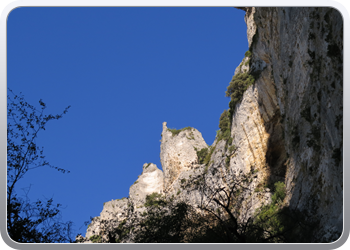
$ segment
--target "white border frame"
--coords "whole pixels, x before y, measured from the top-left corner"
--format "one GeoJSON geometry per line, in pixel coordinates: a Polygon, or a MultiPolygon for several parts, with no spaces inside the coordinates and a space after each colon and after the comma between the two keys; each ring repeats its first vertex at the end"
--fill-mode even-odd
{"type": "MultiPolygon", "coordinates": [[[[5,1],[1,0],[1,7],[6,6],[2,11],[0,24],[0,49],[1,56],[0,59],[0,91],[1,95],[0,102],[0,160],[6,165],[6,135],[7,109],[5,109],[7,98],[7,62],[6,37],[7,18],[10,12],[14,9],[20,7],[37,7],[41,6],[50,7],[95,7],[99,6],[104,7],[111,7],[124,6],[134,7],[149,6],[157,7],[161,6],[165,7],[182,6],[186,7],[195,6],[199,7],[210,6],[228,7],[269,6],[310,7],[314,6],[323,7],[332,7],[338,10],[342,14],[344,23],[344,58],[343,62],[344,82],[344,104],[343,127],[347,129],[350,117],[349,115],[350,99],[350,92],[346,85],[349,79],[349,52],[347,49],[350,31],[349,26],[349,14],[344,7],[338,2],[322,0],[318,1],[305,1],[298,0],[281,2],[274,0],[266,0],[263,2],[255,0],[251,1],[245,1],[243,6],[242,1],[218,0],[168,0],[164,1],[154,0],[99,0],[88,0],[84,1],[74,0],[25,0],[13,1],[9,0],[5,1]]],[[[301,244],[303,243],[289,244],[211,244],[133,244],[98,244],[98,246],[93,244],[74,244],[66,243],[44,244],[24,243],[20,244],[13,241],[8,237],[6,230],[6,202],[0,206],[0,228],[2,238],[7,245],[3,244],[2,249],[10,249],[9,247],[17,249],[69,249],[73,248],[78,249],[95,249],[101,247],[105,249],[113,249],[117,248],[128,249],[140,248],[147,249],[175,249],[181,247],[196,249],[206,248],[211,249],[214,247],[218,249],[231,249],[238,246],[241,249],[262,248],[267,250],[284,248],[289,249],[294,249],[297,247],[320,250],[325,249],[333,249],[341,247],[345,249],[343,245],[347,240],[349,235],[349,215],[350,211],[349,200],[343,195],[343,209],[344,213],[343,234],[336,242],[330,243],[301,244]]],[[[344,163],[343,167],[344,179],[343,194],[349,194],[349,187],[345,180],[349,179],[350,173],[345,167],[345,163],[349,162],[350,155],[346,154],[349,150],[349,137],[350,133],[344,128],[343,135],[343,147],[344,163]]],[[[6,188],[4,187],[0,192],[0,201],[6,201],[6,188]]],[[[6,176],[4,168],[0,178],[2,186],[6,184],[6,176]]],[[[348,0],[339,0],[346,4],[348,0]]]]}

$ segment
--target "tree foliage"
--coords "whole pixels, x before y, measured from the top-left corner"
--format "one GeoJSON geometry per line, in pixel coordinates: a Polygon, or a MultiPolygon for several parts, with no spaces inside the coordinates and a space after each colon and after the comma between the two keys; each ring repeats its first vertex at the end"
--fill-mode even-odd
{"type": "Polygon", "coordinates": [[[202,148],[201,150],[197,151],[196,151],[198,159],[198,163],[201,164],[205,164],[205,160],[208,154],[209,150],[209,148],[202,148]]]}
{"type": "Polygon", "coordinates": [[[223,140],[227,140],[230,138],[231,134],[231,119],[229,111],[225,110],[224,110],[220,117],[219,124],[220,132],[219,130],[217,139],[218,141],[223,140]]]}
{"type": "Polygon", "coordinates": [[[228,87],[227,86],[226,96],[231,98],[229,105],[232,114],[234,110],[237,103],[239,103],[242,99],[244,93],[248,88],[249,86],[253,85],[255,80],[253,76],[247,73],[239,73],[235,75],[234,75],[228,87]]]}
{"type": "Polygon", "coordinates": [[[17,186],[19,181],[25,177],[26,173],[34,169],[42,167],[49,167],[63,173],[69,172],[67,170],[53,166],[46,160],[43,152],[43,148],[37,145],[36,140],[40,132],[45,130],[47,123],[52,120],[59,120],[68,110],[68,106],[61,114],[55,115],[45,115],[46,104],[41,100],[39,100],[40,109],[38,109],[26,101],[22,95],[15,95],[10,89],[7,98],[7,228],[9,236],[15,241],[20,242],[30,242],[35,243],[42,242],[46,243],[57,242],[72,242],[71,236],[72,222],[61,222],[60,215],[60,204],[53,204],[53,199],[45,200],[38,200],[32,203],[27,196],[21,198],[16,191],[17,186]]]}
{"type": "Polygon", "coordinates": [[[187,220],[188,212],[189,208],[186,203],[178,202],[180,203],[174,203],[173,200],[166,200],[165,197],[162,197],[158,194],[154,193],[149,196],[148,202],[152,199],[149,197],[157,197],[153,202],[149,202],[146,211],[142,215],[142,217],[139,223],[139,229],[136,234],[135,242],[140,243],[170,243],[183,242],[184,235],[187,227],[189,226],[185,224],[190,220],[187,220]]]}
{"type": "Polygon", "coordinates": [[[284,183],[280,182],[275,183],[275,189],[270,203],[262,206],[254,212],[251,210],[253,205],[247,197],[252,197],[254,191],[250,189],[250,183],[256,173],[252,173],[227,176],[227,184],[220,181],[214,183],[209,174],[200,174],[191,181],[183,185],[184,191],[192,192],[196,189],[202,195],[199,204],[194,205],[182,200],[177,200],[173,197],[167,197],[158,193],[147,195],[144,212],[139,216],[131,213],[110,235],[119,235],[110,237],[110,242],[125,242],[125,239],[138,243],[264,243],[311,242],[313,229],[317,224],[308,219],[306,215],[283,205],[285,194],[285,188],[284,183]],[[243,207],[246,212],[242,215],[243,207]]]}

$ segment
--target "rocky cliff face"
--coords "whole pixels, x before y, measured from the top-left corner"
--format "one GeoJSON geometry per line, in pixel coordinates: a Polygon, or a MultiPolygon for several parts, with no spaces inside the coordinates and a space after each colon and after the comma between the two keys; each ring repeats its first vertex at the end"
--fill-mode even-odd
{"type": "MultiPolygon", "coordinates": [[[[257,71],[261,74],[255,84],[255,95],[261,123],[264,127],[263,132],[269,134],[265,144],[265,162],[271,178],[283,178],[287,188],[287,201],[291,207],[303,210],[310,211],[321,218],[321,226],[319,234],[329,238],[342,230],[343,171],[342,166],[343,122],[343,23],[341,15],[337,10],[330,8],[256,8],[255,12],[247,12],[247,21],[255,23],[256,31],[248,32],[248,37],[253,37],[249,48],[252,52],[251,67],[253,73],[257,71]]],[[[252,147],[251,155],[259,153],[252,147]]]]}
{"type": "Polygon", "coordinates": [[[143,173],[131,188],[129,198],[123,200],[107,202],[99,218],[94,219],[87,231],[86,238],[80,237],[80,241],[88,241],[92,235],[107,235],[101,226],[100,220],[110,221],[110,227],[115,227],[123,221],[130,206],[142,213],[146,195],[156,192],[193,204],[199,204],[204,200],[199,190],[192,189],[186,193],[186,184],[194,182],[198,176],[204,173],[208,182],[215,187],[228,186],[229,180],[243,174],[251,173],[251,178],[247,186],[255,193],[243,193],[240,208],[240,220],[244,221],[259,207],[270,202],[272,193],[269,187],[277,181],[285,182],[287,192],[283,205],[302,211],[321,220],[316,238],[329,242],[338,239],[342,231],[343,213],[343,150],[342,146],[343,114],[343,21],[338,11],[330,8],[252,8],[243,8],[246,12],[247,34],[250,51],[236,69],[235,74],[248,73],[254,76],[256,82],[245,91],[241,102],[237,104],[232,112],[230,138],[217,138],[210,147],[204,141],[199,131],[193,128],[186,128],[178,131],[169,129],[164,122],[161,144],[161,160],[163,172],[153,164],[144,164],[143,173]],[[208,150],[206,163],[200,160],[198,152],[208,150]]]}

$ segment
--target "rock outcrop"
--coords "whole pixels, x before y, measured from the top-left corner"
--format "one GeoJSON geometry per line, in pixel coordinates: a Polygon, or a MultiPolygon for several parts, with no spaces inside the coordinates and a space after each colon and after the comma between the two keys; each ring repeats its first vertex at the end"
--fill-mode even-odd
{"type": "Polygon", "coordinates": [[[77,239],[78,242],[92,243],[94,236],[97,236],[98,238],[106,240],[109,232],[112,228],[116,228],[122,221],[126,219],[127,215],[128,205],[128,198],[121,198],[123,199],[113,200],[104,203],[102,211],[98,217],[94,217],[91,222],[88,226],[85,238],[80,236],[77,239]]]}
{"type": "Polygon", "coordinates": [[[170,129],[166,127],[167,123],[163,122],[163,127],[161,143],[161,149],[160,158],[162,166],[164,173],[164,190],[170,190],[174,180],[178,178],[181,172],[186,171],[190,169],[195,167],[198,162],[197,151],[202,149],[208,147],[201,134],[199,131],[193,128],[189,127],[180,130],[170,129]]]}
{"type": "Polygon", "coordinates": [[[216,138],[212,146],[208,146],[203,139],[200,132],[193,128],[178,130],[169,129],[164,122],[161,143],[161,161],[163,172],[153,164],[144,164],[142,174],[131,188],[129,198],[119,201],[111,201],[106,203],[100,217],[92,221],[85,238],[80,237],[80,241],[88,241],[92,235],[104,235],[100,220],[109,221],[114,223],[111,227],[116,227],[123,221],[130,206],[142,213],[146,196],[154,192],[196,205],[204,201],[202,193],[194,188],[189,193],[185,190],[194,183],[197,177],[204,174],[206,179],[214,188],[228,186],[231,180],[243,174],[251,174],[246,189],[256,190],[252,193],[241,193],[242,201],[239,205],[240,213],[239,220],[243,221],[250,217],[261,205],[269,203],[273,193],[269,187],[280,180],[286,184],[286,195],[283,204],[319,220],[317,231],[313,238],[325,242],[336,241],[342,233],[343,213],[343,79],[343,21],[339,12],[331,8],[260,8],[248,7],[243,8],[246,12],[247,34],[249,46],[249,52],[235,71],[235,75],[246,73],[254,76],[255,82],[244,93],[242,99],[231,111],[231,125],[229,138],[216,138]],[[207,151],[206,163],[199,161],[199,152],[207,151]]]}
{"type": "Polygon", "coordinates": [[[145,164],[143,166],[143,171],[142,173],[135,182],[130,188],[129,193],[129,198],[132,199],[136,206],[142,206],[146,200],[146,196],[155,193],[163,193],[163,187],[164,183],[163,172],[159,169],[158,169],[156,165],[152,163],[145,164]]]}

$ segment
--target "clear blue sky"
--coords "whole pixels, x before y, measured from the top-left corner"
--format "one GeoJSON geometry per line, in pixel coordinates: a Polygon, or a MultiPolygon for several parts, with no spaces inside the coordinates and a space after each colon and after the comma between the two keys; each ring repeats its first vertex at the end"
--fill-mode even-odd
{"type": "MultiPolygon", "coordinates": [[[[229,99],[225,97],[225,91],[237,67],[248,49],[244,11],[230,7],[172,8],[60,8],[28,7],[13,10],[8,17],[7,28],[7,85],[16,93],[22,92],[28,102],[37,106],[40,98],[46,103],[48,113],[57,114],[70,104],[70,110],[61,120],[48,123],[47,129],[39,135],[37,143],[44,147],[44,153],[51,164],[72,171],[68,174],[62,174],[52,169],[34,169],[20,184],[22,188],[31,185],[30,196],[33,201],[37,198],[53,198],[55,202],[63,204],[63,220],[73,220],[76,232],[85,235],[86,228],[83,222],[100,214],[104,202],[128,196],[129,188],[141,173],[143,163],[153,162],[160,168],[160,145],[162,122],[166,121],[170,128],[194,127],[201,132],[207,144],[211,145],[215,137],[220,115],[228,106],[229,99]]],[[[17,189],[18,194],[24,193],[17,189]]]]}

